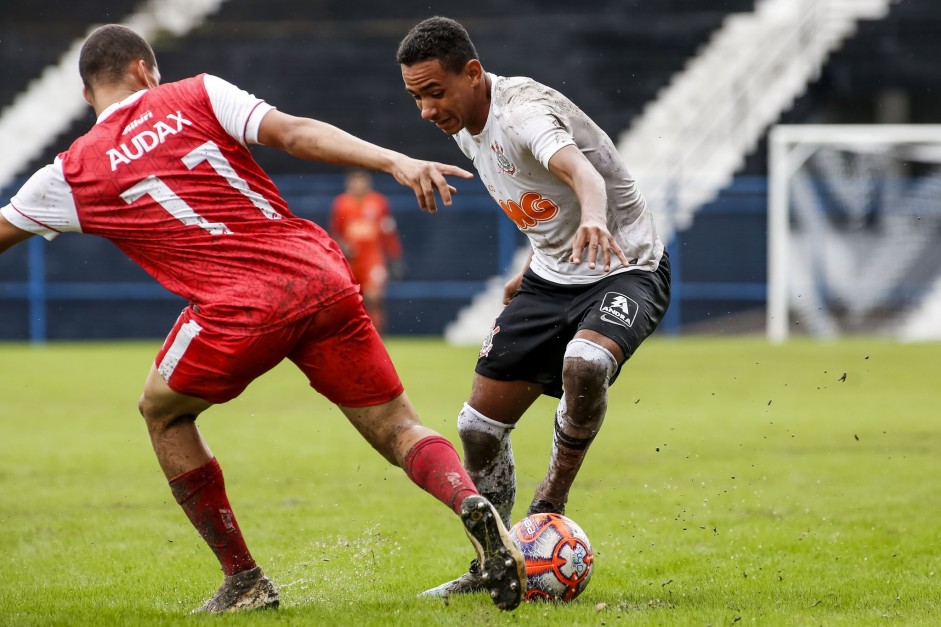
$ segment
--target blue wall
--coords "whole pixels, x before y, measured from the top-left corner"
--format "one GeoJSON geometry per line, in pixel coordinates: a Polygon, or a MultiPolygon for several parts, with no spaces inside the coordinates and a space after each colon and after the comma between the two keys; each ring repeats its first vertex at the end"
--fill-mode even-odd
{"type": "MultiPolygon", "coordinates": [[[[110,243],[93,236],[65,234],[50,243],[36,237],[0,256],[0,340],[45,340],[125,338],[163,338],[185,303],[159,286],[110,243]]],[[[377,176],[375,186],[389,196],[403,242],[408,273],[404,280],[392,283],[388,291],[388,333],[393,334],[439,334],[490,277],[505,269],[517,247],[525,245],[525,239],[476,181],[459,181],[454,204],[431,215],[418,210],[412,192],[397,185],[390,177],[377,176]]],[[[670,243],[674,272],[674,300],[663,329],[675,333],[686,326],[765,306],[766,271],[766,180],[762,177],[742,177],[698,213],[692,226],[670,243]]],[[[275,179],[294,212],[326,227],[333,196],[343,188],[341,175],[290,175],[275,179]]]]}

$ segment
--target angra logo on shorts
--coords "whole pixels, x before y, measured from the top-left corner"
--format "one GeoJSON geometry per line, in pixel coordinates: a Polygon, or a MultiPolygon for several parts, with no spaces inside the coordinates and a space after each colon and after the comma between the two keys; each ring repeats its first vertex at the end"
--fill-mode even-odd
{"type": "Polygon", "coordinates": [[[600,309],[602,313],[601,319],[610,322],[620,324],[627,327],[631,327],[638,312],[639,308],[638,304],[630,298],[622,294],[613,292],[607,292],[604,297],[600,309]]]}

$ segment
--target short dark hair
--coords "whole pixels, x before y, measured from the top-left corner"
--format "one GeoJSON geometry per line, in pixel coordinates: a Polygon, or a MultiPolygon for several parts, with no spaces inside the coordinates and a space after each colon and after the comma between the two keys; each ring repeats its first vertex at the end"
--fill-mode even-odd
{"type": "Polygon", "coordinates": [[[413,27],[400,43],[396,57],[399,64],[408,66],[431,59],[438,59],[444,69],[453,73],[459,73],[471,59],[479,59],[477,52],[465,28],[458,22],[450,18],[435,16],[424,20],[413,27]]]}
{"type": "Polygon", "coordinates": [[[130,29],[119,24],[108,24],[98,28],[91,33],[82,46],[79,57],[79,73],[86,88],[92,89],[93,84],[110,84],[120,82],[127,71],[129,63],[142,59],[150,69],[156,68],[156,60],[152,48],[142,37],[130,29]]]}

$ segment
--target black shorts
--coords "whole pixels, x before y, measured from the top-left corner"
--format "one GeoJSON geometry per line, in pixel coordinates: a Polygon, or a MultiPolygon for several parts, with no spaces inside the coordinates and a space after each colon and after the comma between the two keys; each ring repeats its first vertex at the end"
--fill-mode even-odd
{"type": "MultiPolygon", "coordinates": [[[[490,335],[483,343],[476,369],[478,374],[497,380],[508,381],[521,380],[543,385],[543,393],[557,398],[562,396],[562,364],[567,345],[580,329],[591,329],[609,338],[620,346],[626,359],[630,358],[644,340],[652,334],[662,319],[669,304],[671,291],[669,258],[665,250],[657,271],[630,271],[616,274],[589,285],[560,285],[538,277],[530,269],[525,272],[520,289],[496,320],[490,335]]],[[[620,365],[610,382],[614,383],[620,371],[620,365]]]]}

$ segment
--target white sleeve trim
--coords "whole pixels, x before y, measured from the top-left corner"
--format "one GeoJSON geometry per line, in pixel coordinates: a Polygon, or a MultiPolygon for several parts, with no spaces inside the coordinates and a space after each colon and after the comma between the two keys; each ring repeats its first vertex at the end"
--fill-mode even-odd
{"type": "Polygon", "coordinates": [[[244,145],[258,143],[258,130],[262,120],[266,114],[275,108],[271,105],[226,81],[218,77],[208,74],[204,75],[204,83],[215,114],[222,127],[234,138],[244,145]]]}
{"type": "Polygon", "coordinates": [[[39,235],[50,241],[63,232],[81,232],[78,216],[71,189],[65,179],[60,158],[56,158],[55,162],[46,166],[35,173],[12,198],[9,204],[0,209],[4,218],[16,227],[31,233],[39,235]]]}

